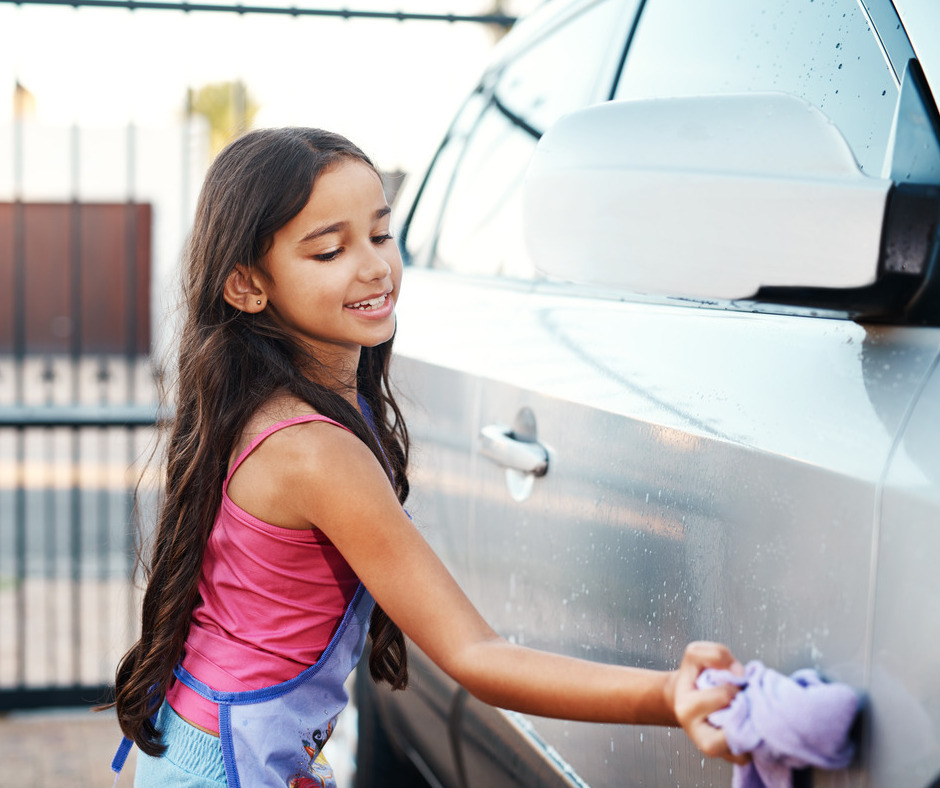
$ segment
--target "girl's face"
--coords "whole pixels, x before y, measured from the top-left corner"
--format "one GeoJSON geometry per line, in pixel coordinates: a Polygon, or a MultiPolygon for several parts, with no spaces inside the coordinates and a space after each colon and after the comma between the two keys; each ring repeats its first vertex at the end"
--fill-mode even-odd
{"type": "Polygon", "coordinates": [[[278,322],[309,347],[320,360],[328,364],[348,362],[355,370],[361,346],[376,346],[392,338],[395,327],[394,309],[401,283],[402,262],[396,242],[389,234],[390,212],[378,174],[369,166],[358,159],[344,159],[320,174],[304,209],[274,234],[272,245],[262,262],[268,279],[264,286],[267,306],[278,322]]]}

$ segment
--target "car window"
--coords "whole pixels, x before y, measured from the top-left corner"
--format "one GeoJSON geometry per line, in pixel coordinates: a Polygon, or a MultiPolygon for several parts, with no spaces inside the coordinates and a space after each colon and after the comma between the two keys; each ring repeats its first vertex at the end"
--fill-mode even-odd
{"type": "Polygon", "coordinates": [[[616,93],[616,98],[643,98],[760,91],[780,91],[800,96],[822,110],[840,129],[865,173],[880,176],[898,96],[898,85],[858,0],[714,0],[692,3],[682,0],[647,0],[616,93]]]}
{"type": "Polygon", "coordinates": [[[463,273],[528,279],[536,276],[523,242],[521,211],[521,187],[527,165],[541,133],[562,114],[608,97],[621,56],[627,22],[635,15],[636,4],[603,0],[590,5],[549,32],[510,61],[499,76],[488,103],[469,135],[444,206],[432,266],[463,273]]]}
{"type": "Polygon", "coordinates": [[[503,71],[496,87],[496,96],[501,105],[512,115],[519,118],[539,135],[561,115],[588,103],[608,98],[616,67],[619,63],[625,41],[619,21],[624,17],[624,5],[631,5],[629,16],[631,20],[635,15],[637,2],[630,4],[611,0],[594,3],[566,20],[514,58],[503,71]]]}
{"type": "Polygon", "coordinates": [[[533,152],[537,139],[515,124],[498,110],[492,108],[484,114],[467,148],[443,214],[433,262],[433,267],[479,275],[498,275],[528,278],[534,277],[534,268],[530,262],[521,231],[521,187],[527,164],[533,152]]]}
{"type": "Polygon", "coordinates": [[[436,238],[438,222],[454,172],[468,137],[478,120],[485,103],[479,91],[472,94],[459,113],[434,158],[426,177],[417,194],[417,199],[403,227],[400,244],[405,262],[418,267],[428,267],[436,238]]]}

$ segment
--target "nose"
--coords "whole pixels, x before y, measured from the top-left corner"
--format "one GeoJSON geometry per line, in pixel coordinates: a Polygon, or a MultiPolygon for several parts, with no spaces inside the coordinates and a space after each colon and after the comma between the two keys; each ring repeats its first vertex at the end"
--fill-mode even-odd
{"type": "Polygon", "coordinates": [[[370,246],[360,268],[360,276],[363,281],[371,282],[383,279],[390,276],[392,269],[390,264],[381,253],[378,248],[370,246]]]}

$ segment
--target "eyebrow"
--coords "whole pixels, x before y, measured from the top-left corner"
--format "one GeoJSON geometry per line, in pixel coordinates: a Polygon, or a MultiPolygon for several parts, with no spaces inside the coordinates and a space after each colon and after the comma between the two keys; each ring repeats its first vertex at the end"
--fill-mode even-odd
{"type": "MultiPolygon", "coordinates": [[[[308,233],[300,239],[298,243],[305,243],[316,239],[322,236],[342,231],[348,226],[348,222],[342,221],[330,225],[325,227],[315,229],[308,233]]],[[[392,209],[387,205],[373,212],[373,221],[376,221],[390,214],[392,209]]]]}

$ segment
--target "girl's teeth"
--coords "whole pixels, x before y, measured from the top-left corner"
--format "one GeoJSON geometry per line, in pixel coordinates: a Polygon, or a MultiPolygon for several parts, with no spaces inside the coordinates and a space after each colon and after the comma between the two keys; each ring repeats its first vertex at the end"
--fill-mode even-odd
{"type": "Polygon", "coordinates": [[[384,295],[374,299],[358,302],[350,305],[350,308],[364,310],[379,307],[386,301],[386,296],[384,295]]]}

